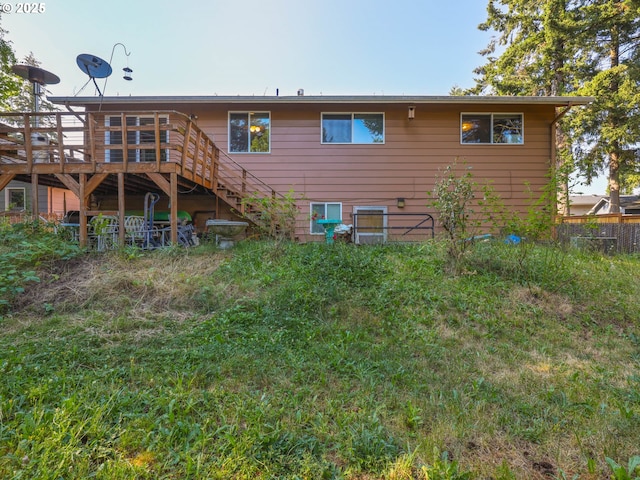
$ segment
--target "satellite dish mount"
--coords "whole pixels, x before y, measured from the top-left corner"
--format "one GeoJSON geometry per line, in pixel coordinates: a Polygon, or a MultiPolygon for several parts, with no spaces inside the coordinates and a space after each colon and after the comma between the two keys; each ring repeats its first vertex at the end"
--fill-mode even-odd
{"type": "Polygon", "coordinates": [[[127,66],[123,70],[124,74],[123,78],[128,81],[132,81],[132,74],[133,70],[128,66],[128,58],[130,54],[123,43],[118,43],[114,44],[109,62],[106,61],[94,55],[88,54],[81,54],[77,56],[77,63],[80,69],[90,77],[89,81],[93,81],[100,97],[103,97],[104,93],[106,90],[107,81],[112,72],[111,62],[117,45],[122,46],[127,57],[127,66]],[[100,91],[95,78],[103,78],[105,79],[102,92],[100,91]]]}

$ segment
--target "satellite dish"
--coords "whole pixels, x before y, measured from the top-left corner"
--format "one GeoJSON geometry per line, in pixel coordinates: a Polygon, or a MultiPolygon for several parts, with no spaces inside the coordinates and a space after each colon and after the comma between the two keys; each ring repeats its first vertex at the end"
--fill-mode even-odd
{"type": "Polygon", "coordinates": [[[28,65],[12,65],[12,70],[15,74],[32,83],[41,85],[56,84],[60,82],[60,78],[54,74],[41,68],[28,65]]]}
{"type": "Polygon", "coordinates": [[[76,60],[79,67],[83,72],[93,79],[98,78],[105,78],[112,74],[112,68],[108,62],[96,56],[89,54],[79,54],[76,60]]]}
{"type": "Polygon", "coordinates": [[[79,54],[76,60],[77,64],[82,71],[90,77],[90,82],[92,80],[100,96],[103,96],[95,80],[97,78],[107,78],[112,72],[112,68],[108,62],[94,55],[88,54],[79,54]]]}

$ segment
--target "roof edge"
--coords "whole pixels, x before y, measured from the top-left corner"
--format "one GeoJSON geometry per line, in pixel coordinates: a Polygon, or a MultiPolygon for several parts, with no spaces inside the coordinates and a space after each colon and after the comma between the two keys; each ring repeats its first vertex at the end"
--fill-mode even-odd
{"type": "Polygon", "coordinates": [[[549,104],[557,106],[585,105],[593,102],[595,98],[586,96],[436,96],[384,96],[380,95],[330,96],[309,96],[305,95],[293,96],[214,96],[132,96],[124,97],[120,96],[112,97],[72,97],[52,96],[47,98],[51,103],[73,106],[78,106],[108,104],[156,104],[160,103],[191,104],[326,104],[333,103],[355,104],[359,103],[386,104],[455,104],[459,103],[472,104],[549,104]]]}

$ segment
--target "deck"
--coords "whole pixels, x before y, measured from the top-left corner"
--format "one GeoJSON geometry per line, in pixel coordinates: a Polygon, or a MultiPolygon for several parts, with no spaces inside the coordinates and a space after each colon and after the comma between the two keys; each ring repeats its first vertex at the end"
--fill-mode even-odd
{"type": "MultiPolygon", "coordinates": [[[[188,115],[174,111],[137,111],[111,112],[0,113],[0,190],[7,186],[12,180],[69,189],[80,199],[80,245],[87,245],[87,218],[101,213],[115,215],[124,226],[126,195],[143,194],[153,189],[159,189],[170,198],[171,243],[176,243],[178,238],[178,190],[213,193],[220,200],[228,204],[241,216],[245,214],[246,204],[243,200],[249,196],[264,197],[278,195],[273,189],[248,172],[218,148],[188,115]],[[91,193],[118,196],[118,210],[109,212],[93,211],[89,209],[91,193]]],[[[38,205],[37,189],[33,188],[31,205],[38,205]]],[[[125,239],[123,230],[119,241],[124,244],[125,239]]]]}

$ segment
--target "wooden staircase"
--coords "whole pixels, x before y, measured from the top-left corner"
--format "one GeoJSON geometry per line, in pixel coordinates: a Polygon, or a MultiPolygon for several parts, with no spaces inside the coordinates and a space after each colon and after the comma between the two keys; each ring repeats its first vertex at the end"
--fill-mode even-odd
{"type": "Polygon", "coordinates": [[[252,205],[250,199],[282,196],[278,192],[253,175],[218,148],[210,137],[187,115],[176,111],[76,112],[71,111],[50,113],[0,113],[0,190],[14,179],[70,189],[80,198],[86,216],[93,213],[88,206],[89,195],[94,192],[117,194],[123,215],[126,194],[146,193],[151,188],[160,188],[176,205],[178,187],[210,191],[227,204],[239,215],[249,218],[255,213],[256,205],[252,205]]]}

